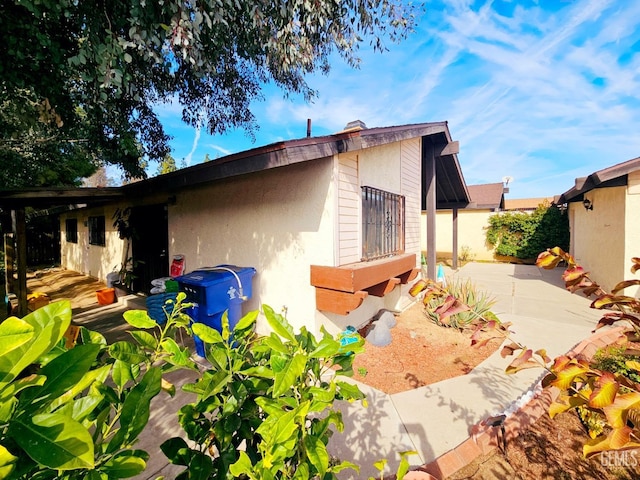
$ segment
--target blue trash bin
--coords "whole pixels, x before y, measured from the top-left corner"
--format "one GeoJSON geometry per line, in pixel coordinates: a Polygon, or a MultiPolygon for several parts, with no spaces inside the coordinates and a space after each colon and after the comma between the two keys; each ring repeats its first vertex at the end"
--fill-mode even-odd
{"type": "MultiPolygon", "coordinates": [[[[222,316],[224,311],[228,311],[229,326],[232,330],[242,317],[242,304],[252,296],[252,279],[257,271],[251,267],[240,267],[233,265],[219,265],[215,267],[202,268],[176,278],[181,291],[185,292],[188,301],[197,304],[188,313],[195,322],[203,323],[221,332],[222,328],[222,316]]],[[[205,356],[204,343],[194,334],[197,355],[205,356]]]]}

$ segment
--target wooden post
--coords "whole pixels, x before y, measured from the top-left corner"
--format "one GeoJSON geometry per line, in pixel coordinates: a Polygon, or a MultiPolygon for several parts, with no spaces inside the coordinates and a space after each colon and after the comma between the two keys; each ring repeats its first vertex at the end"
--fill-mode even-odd
{"type": "Polygon", "coordinates": [[[7,233],[4,237],[5,265],[5,284],[7,293],[15,293],[15,289],[14,282],[15,284],[14,273],[15,252],[14,245],[14,233],[7,233]]]}
{"type": "Polygon", "coordinates": [[[452,247],[452,255],[453,257],[452,262],[452,266],[453,270],[458,270],[458,208],[453,206],[452,214],[453,218],[452,219],[453,225],[452,232],[453,230],[452,247]]]}
{"type": "Polygon", "coordinates": [[[422,150],[424,171],[423,172],[426,189],[426,207],[427,251],[427,277],[435,280],[436,276],[436,200],[436,167],[434,150],[432,146],[424,136],[422,142],[423,147],[422,150]]]}
{"type": "Polygon", "coordinates": [[[26,244],[26,224],[25,211],[24,206],[12,211],[13,226],[15,237],[15,241],[16,245],[15,250],[17,258],[17,268],[18,280],[16,286],[16,294],[18,298],[18,315],[22,317],[27,314],[27,300],[26,271],[27,267],[26,262],[27,251],[26,244]]]}

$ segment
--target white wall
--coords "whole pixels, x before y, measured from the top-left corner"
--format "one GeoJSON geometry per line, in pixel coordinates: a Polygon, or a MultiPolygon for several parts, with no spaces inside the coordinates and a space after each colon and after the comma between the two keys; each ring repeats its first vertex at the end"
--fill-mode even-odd
{"type": "Polygon", "coordinates": [[[334,215],[334,193],[331,181],[333,174],[333,159],[326,159],[265,171],[255,175],[233,178],[206,188],[193,189],[177,194],[176,203],[170,206],[168,211],[170,256],[181,254],[186,255],[186,270],[191,271],[201,267],[229,264],[255,268],[257,273],[253,281],[253,297],[245,306],[245,311],[258,309],[262,302],[279,311],[286,306],[289,320],[296,329],[304,325],[312,329],[315,306],[315,288],[310,285],[310,264],[333,265],[334,215]]]}
{"type": "Polygon", "coordinates": [[[113,216],[116,206],[106,206],[89,209],[80,209],[61,215],[60,219],[61,239],[61,266],[68,269],[105,281],[107,274],[114,270],[119,270],[124,256],[124,241],[119,238],[117,231],[113,226],[113,216]],[[98,216],[103,214],[105,218],[105,246],[89,245],[88,216],[98,216]],[[66,238],[66,218],[77,218],[78,243],[67,243],[66,238]]]}

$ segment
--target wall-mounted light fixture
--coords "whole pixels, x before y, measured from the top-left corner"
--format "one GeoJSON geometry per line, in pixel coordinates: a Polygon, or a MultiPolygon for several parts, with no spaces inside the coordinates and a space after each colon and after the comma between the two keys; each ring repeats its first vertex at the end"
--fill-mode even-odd
{"type": "Polygon", "coordinates": [[[593,204],[588,198],[584,198],[583,203],[585,210],[593,210],[593,204]]]}

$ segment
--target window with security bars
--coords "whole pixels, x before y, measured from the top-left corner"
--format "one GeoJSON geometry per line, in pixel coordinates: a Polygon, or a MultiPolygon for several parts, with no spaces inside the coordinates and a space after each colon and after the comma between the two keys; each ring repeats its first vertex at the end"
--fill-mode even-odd
{"type": "Polygon", "coordinates": [[[88,219],[89,240],[90,245],[105,246],[105,216],[90,216],[88,219]]]}
{"type": "Polygon", "coordinates": [[[404,196],[365,186],[362,190],[362,260],[366,261],[393,255],[404,252],[405,212],[405,200],[404,196]]]}
{"type": "Polygon", "coordinates": [[[77,219],[73,218],[74,219],[66,219],[65,224],[65,238],[68,243],[78,243],[77,219]]]}

